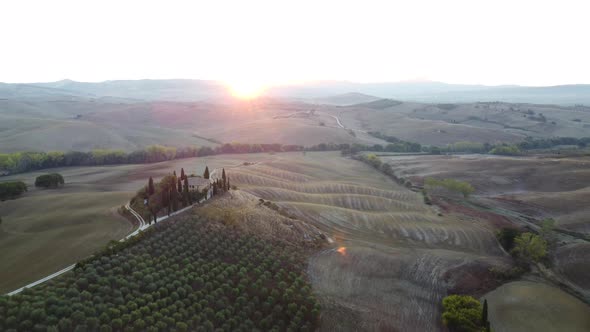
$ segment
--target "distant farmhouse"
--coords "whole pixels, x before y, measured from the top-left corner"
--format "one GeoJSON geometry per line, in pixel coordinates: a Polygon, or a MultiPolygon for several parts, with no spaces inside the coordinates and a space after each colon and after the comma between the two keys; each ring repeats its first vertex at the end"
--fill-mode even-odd
{"type": "Polygon", "coordinates": [[[188,177],[189,190],[192,191],[200,191],[205,188],[209,188],[210,184],[211,183],[209,179],[207,179],[200,177],[188,177]]]}

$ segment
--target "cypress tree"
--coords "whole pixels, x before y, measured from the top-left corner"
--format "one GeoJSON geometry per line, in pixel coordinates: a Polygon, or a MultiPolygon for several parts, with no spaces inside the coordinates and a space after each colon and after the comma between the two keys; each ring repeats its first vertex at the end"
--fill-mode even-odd
{"type": "Polygon", "coordinates": [[[231,187],[230,186],[230,181],[228,176],[227,181],[227,190],[229,191],[231,187]]]}
{"type": "Polygon", "coordinates": [[[180,179],[184,180],[186,176],[183,168],[181,168],[181,175],[180,179]]]}
{"type": "Polygon", "coordinates": [[[208,179],[210,178],[210,175],[208,167],[206,166],[204,173],[203,178],[208,179]]]}
{"type": "Polygon", "coordinates": [[[172,207],[171,190],[172,189],[168,188],[167,193],[168,202],[168,206],[167,210],[168,216],[170,216],[172,207]]]}
{"type": "Polygon", "coordinates": [[[154,185],[152,177],[149,178],[148,187],[148,193],[150,196],[154,194],[155,192],[154,185]]]}
{"type": "Polygon", "coordinates": [[[179,177],[177,180],[177,191],[180,193],[182,193],[182,182],[181,184],[182,175],[180,179],[179,177]]]}
{"type": "Polygon", "coordinates": [[[226,175],[225,170],[226,169],[222,168],[222,187],[225,192],[227,185],[226,187],[226,182],[227,178],[226,175]]]}
{"type": "Polygon", "coordinates": [[[192,204],[192,199],[191,195],[189,191],[189,186],[188,179],[186,176],[184,179],[184,195],[185,205],[187,201],[189,203],[187,204],[192,204]]]}
{"type": "Polygon", "coordinates": [[[485,326],[486,331],[490,331],[490,324],[488,320],[488,306],[487,299],[484,299],[484,301],[482,311],[482,321],[484,328],[485,326]]]}
{"type": "Polygon", "coordinates": [[[177,175],[175,169],[173,172],[173,176],[176,177],[177,175]]]}
{"type": "Polygon", "coordinates": [[[176,192],[178,191],[177,186],[177,178],[175,174],[173,176],[173,180],[171,184],[171,191],[176,192]]]}

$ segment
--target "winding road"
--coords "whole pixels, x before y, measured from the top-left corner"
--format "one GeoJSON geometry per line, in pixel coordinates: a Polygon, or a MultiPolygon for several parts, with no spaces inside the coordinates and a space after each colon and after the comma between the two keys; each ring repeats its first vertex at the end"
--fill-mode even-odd
{"type": "Polygon", "coordinates": [[[351,130],[357,132],[364,133],[366,134],[367,132],[363,130],[351,128],[348,128],[343,125],[338,116],[330,114],[323,112],[317,112],[315,113],[320,113],[331,117],[335,119],[339,128],[347,130],[351,130]]]}

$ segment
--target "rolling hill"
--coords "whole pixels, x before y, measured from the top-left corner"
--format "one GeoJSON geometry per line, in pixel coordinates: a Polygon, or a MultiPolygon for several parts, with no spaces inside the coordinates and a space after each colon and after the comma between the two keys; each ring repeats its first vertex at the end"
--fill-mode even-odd
{"type": "MultiPolygon", "coordinates": [[[[569,105],[578,104],[590,104],[590,84],[580,84],[538,87],[533,87],[509,85],[497,86],[454,84],[430,81],[367,83],[360,83],[341,81],[319,81],[302,84],[282,85],[271,87],[265,92],[265,96],[279,98],[317,100],[321,103],[341,105],[368,102],[374,96],[378,98],[391,98],[401,100],[434,103],[492,101],[499,101],[515,103],[533,103],[569,105]]],[[[44,83],[10,84],[0,82],[0,98],[20,98],[66,96],[89,97],[112,97],[137,100],[198,101],[225,98],[230,96],[229,89],[225,83],[217,81],[182,79],[171,79],[153,80],[145,79],[143,80],[116,80],[100,82],[79,82],[68,80],[44,83]]]]}

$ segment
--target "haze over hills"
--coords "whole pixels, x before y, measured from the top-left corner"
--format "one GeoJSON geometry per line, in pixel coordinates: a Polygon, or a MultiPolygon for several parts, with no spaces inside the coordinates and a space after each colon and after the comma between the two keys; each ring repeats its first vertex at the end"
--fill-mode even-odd
{"type": "MultiPolygon", "coordinates": [[[[406,101],[429,102],[461,102],[498,101],[524,103],[560,104],[569,105],[590,103],[590,85],[586,84],[539,87],[531,87],[510,85],[496,86],[453,84],[429,81],[411,82],[360,83],[341,81],[321,81],[301,84],[273,86],[267,89],[265,95],[269,97],[304,99],[314,103],[341,104],[350,104],[350,99],[343,102],[337,100],[349,98],[355,94],[373,96],[377,98],[390,98],[406,101]]],[[[163,80],[116,80],[100,82],[79,82],[68,80],[45,83],[14,84],[0,83],[0,98],[31,98],[65,96],[90,97],[111,97],[139,100],[191,101],[212,100],[229,97],[231,93],[224,83],[216,81],[181,79],[165,79],[163,80]]],[[[364,97],[354,103],[373,101],[364,97]]]]}
{"type": "Polygon", "coordinates": [[[89,83],[65,80],[49,83],[15,84],[0,83],[0,152],[68,150],[117,149],[132,151],[154,144],[177,146],[206,146],[224,142],[297,144],[307,146],[323,143],[387,144],[383,140],[367,134],[372,131],[427,145],[444,145],[462,141],[485,143],[520,141],[526,137],[551,137],[555,136],[586,137],[590,126],[590,113],[585,106],[553,106],[505,102],[486,105],[462,100],[536,100],[540,103],[555,104],[567,100],[574,104],[590,103],[590,85],[579,85],[536,88],[511,86],[497,87],[454,85],[432,82],[366,84],[343,82],[321,82],[297,86],[271,87],[265,95],[251,100],[233,98],[228,87],[220,82],[195,80],[148,80],[89,83]],[[416,102],[412,99],[422,99],[430,102],[416,102]]]}

